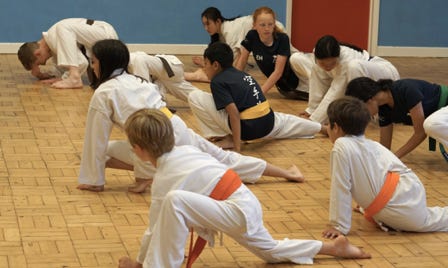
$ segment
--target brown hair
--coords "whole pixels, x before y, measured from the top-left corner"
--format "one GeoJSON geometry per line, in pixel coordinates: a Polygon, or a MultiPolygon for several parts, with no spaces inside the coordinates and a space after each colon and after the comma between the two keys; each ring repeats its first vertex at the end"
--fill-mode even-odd
{"type": "Polygon", "coordinates": [[[23,44],[22,44],[18,51],[18,57],[20,61],[26,70],[30,70],[32,69],[32,65],[34,64],[36,60],[36,55],[35,57],[34,53],[39,47],[38,43],[36,42],[27,42],[23,44]]]}
{"type": "Polygon", "coordinates": [[[273,17],[275,25],[274,30],[274,34],[284,32],[277,26],[276,21],[276,16],[274,11],[270,8],[266,6],[262,6],[262,7],[257,8],[254,12],[252,16],[253,18],[253,22],[255,25],[256,19],[257,19],[259,15],[264,13],[267,14],[271,14],[273,17]]]}
{"type": "Polygon", "coordinates": [[[173,149],[175,142],[173,127],[169,118],[162,112],[156,109],[142,109],[135,112],[126,120],[125,127],[125,131],[129,141],[132,146],[138,145],[142,149],[147,151],[151,156],[157,158],[173,149]]]}
{"type": "Polygon", "coordinates": [[[358,99],[353,97],[348,96],[344,96],[343,98],[337,99],[330,103],[327,110],[327,116],[328,114],[330,128],[333,129],[335,122],[343,130],[345,134],[358,136],[363,135],[367,126],[370,121],[370,113],[365,103],[358,99]]]}

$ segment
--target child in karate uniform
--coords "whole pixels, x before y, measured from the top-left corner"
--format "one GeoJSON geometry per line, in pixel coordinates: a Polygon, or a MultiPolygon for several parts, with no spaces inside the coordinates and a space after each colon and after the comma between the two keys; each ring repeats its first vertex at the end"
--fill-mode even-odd
{"type": "Polygon", "coordinates": [[[340,235],[346,235],[350,231],[352,210],[352,198],[357,202],[367,219],[378,224],[385,230],[389,228],[405,231],[422,232],[448,231],[448,207],[427,207],[425,189],[423,185],[415,173],[401,162],[392,152],[380,144],[364,137],[364,132],[371,118],[368,108],[362,101],[356,98],[347,96],[334,101],[329,105],[327,114],[329,119],[328,135],[334,144],[331,154],[330,162],[331,182],[330,209],[330,227],[322,232],[325,238],[334,238],[340,235]]]}
{"type": "Polygon", "coordinates": [[[160,94],[165,98],[165,93],[169,93],[181,100],[187,101],[189,93],[199,89],[194,86],[189,82],[185,80],[183,64],[176,56],[170,55],[149,55],[144,52],[138,51],[136,52],[131,52],[130,55],[129,71],[133,74],[142,77],[158,86],[160,94]]]}
{"type": "Polygon", "coordinates": [[[18,56],[25,69],[30,70],[32,75],[40,79],[49,79],[47,83],[52,83],[51,86],[55,88],[80,88],[83,86],[81,78],[82,73],[87,69],[91,86],[96,89],[96,82],[92,73],[89,72],[87,59],[90,59],[92,46],[98,41],[104,39],[118,39],[118,36],[114,28],[108,22],[82,18],[68,18],[60,21],[53,25],[47,32],[43,32],[40,40],[33,42],[27,42],[22,45],[18,52],[18,56]],[[67,70],[66,74],[62,76],[62,79],[53,79],[47,74],[41,72],[39,66],[44,65],[52,57],[58,67],[62,67],[67,70]]]}
{"type": "Polygon", "coordinates": [[[270,164],[263,160],[254,157],[246,156],[230,151],[223,150],[191,130],[179,116],[171,114],[158,91],[157,86],[137,76],[128,73],[129,51],[125,44],[118,40],[109,39],[97,42],[93,47],[92,66],[95,74],[99,81],[99,85],[91,99],[86,121],[86,130],[78,180],[79,184],[78,189],[94,191],[103,191],[105,182],[105,167],[133,170],[137,183],[128,189],[133,192],[143,192],[151,183],[155,168],[148,162],[144,162],[135,156],[126,140],[109,141],[111,131],[114,126],[122,129],[127,118],[135,111],[145,108],[153,108],[162,110],[170,116],[175,131],[176,145],[192,145],[211,155],[227,166],[237,171],[246,182],[255,183],[262,175],[282,177],[294,181],[303,181],[303,176],[299,169],[293,164],[288,170],[270,164]]]}
{"type": "Polygon", "coordinates": [[[152,187],[149,221],[150,225],[144,234],[136,261],[126,257],[120,258],[119,268],[154,267],[180,267],[184,261],[185,244],[191,228],[200,236],[193,249],[189,253],[186,267],[190,267],[194,260],[208,241],[212,245],[217,232],[223,232],[253,253],[269,263],[291,262],[301,264],[312,264],[316,254],[323,254],[348,258],[371,258],[369,254],[350,244],[348,240],[342,236],[333,241],[327,242],[294,239],[274,240],[263,225],[261,205],[255,196],[241,181],[237,173],[220,163],[216,159],[192,146],[175,146],[175,139],[171,122],[162,112],[154,109],[143,109],[132,114],[125,123],[125,130],[129,141],[137,156],[144,161],[149,161],[157,168],[152,187]]]}
{"type": "Polygon", "coordinates": [[[276,112],[271,109],[258,83],[249,75],[232,67],[233,55],[231,48],[226,44],[221,42],[217,42],[210,45],[204,52],[204,69],[211,82],[211,94],[203,91],[198,91],[191,94],[189,100],[191,109],[198,120],[204,136],[208,138],[218,137],[216,144],[224,148],[232,148],[236,151],[240,151],[241,140],[248,141],[263,138],[275,138],[279,139],[294,138],[307,138],[312,137],[320,131],[324,132],[325,128],[319,123],[304,119],[297,116],[276,112]]]}

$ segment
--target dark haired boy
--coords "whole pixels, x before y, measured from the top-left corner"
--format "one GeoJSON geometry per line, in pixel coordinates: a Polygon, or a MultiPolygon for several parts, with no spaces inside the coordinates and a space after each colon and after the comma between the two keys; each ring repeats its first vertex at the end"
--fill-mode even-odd
{"type": "Polygon", "coordinates": [[[199,122],[203,136],[216,141],[216,144],[224,148],[232,148],[236,151],[241,151],[241,141],[250,141],[262,138],[267,139],[310,138],[319,132],[324,132],[325,128],[319,123],[304,119],[293,115],[275,112],[271,108],[256,80],[251,76],[232,67],[233,59],[233,54],[230,47],[226,44],[221,42],[217,42],[210,45],[204,52],[204,69],[210,80],[211,94],[200,91],[192,92],[189,96],[189,103],[192,110],[199,122]]]}

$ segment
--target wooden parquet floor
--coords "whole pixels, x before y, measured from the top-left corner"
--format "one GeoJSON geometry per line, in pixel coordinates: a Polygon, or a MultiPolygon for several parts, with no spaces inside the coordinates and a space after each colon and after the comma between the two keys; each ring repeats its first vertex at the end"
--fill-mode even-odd
{"type": "MultiPolygon", "coordinates": [[[[20,65],[15,55],[0,55],[0,267],[22,268],[79,267],[117,267],[118,259],[125,254],[135,258],[138,251],[141,236],[148,223],[149,193],[139,194],[127,193],[127,186],[133,182],[133,172],[108,169],[106,189],[102,194],[76,190],[85,121],[89,100],[93,92],[88,86],[75,90],[56,90],[35,81],[20,65]]],[[[299,166],[308,180],[300,184],[287,182],[281,179],[264,177],[256,184],[249,186],[261,201],[264,212],[265,224],[275,238],[321,239],[321,232],[327,224],[329,196],[329,154],[332,144],[327,138],[320,136],[314,139],[282,140],[251,144],[243,147],[243,153],[263,158],[275,164],[286,167],[293,163],[299,166]]],[[[448,267],[448,233],[417,234],[413,233],[385,233],[375,228],[355,214],[349,239],[372,254],[374,258],[367,260],[346,260],[318,256],[313,267],[448,267]]],[[[426,187],[429,206],[448,206],[448,165],[438,152],[427,152],[427,141],[420,146],[403,161],[418,174],[426,187]]],[[[195,267],[298,267],[292,264],[268,265],[228,238],[224,236],[224,244],[205,249],[195,267]]],[[[420,78],[439,83],[448,84],[448,58],[390,58],[404,77],[420,78]]],[[[305,102],[284,99],[273,89],[268,95],[274,110],[289,113],[297,113],[307,107],[305,102]]],[[[197,130],[197,125],[186,103],[169,97],[168,102],[177,109],[178,113],[192,128],[197,130]]],[[[412,127],[396,126],[392,147],[396,148],[411,135],[412,127]]],[[[372,124],[368,127],[367,136],[378,140],[378,127],[372,124]]],[[[179,56],[186,64],[186,70],[193,70],[190,56],[179,56]]],[[[264,79],[256,68],[248,71],[260,81],[264,79]]],[[[124,138],[123,133],[114,129],[111,138],[124,138]]],[[[199,88],[207,90],[208,84],[196,83],[199,88]]]]}

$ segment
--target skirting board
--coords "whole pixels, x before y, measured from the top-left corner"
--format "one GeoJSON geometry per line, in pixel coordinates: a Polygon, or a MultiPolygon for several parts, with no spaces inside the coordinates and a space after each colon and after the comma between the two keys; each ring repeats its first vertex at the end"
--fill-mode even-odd
{"type": "MultiPolygon", "coordinates": [[[[175,54],[179,55],[183,54],[190,55],[202,55],[207,45],[201,44],[184,45],[182,44],[128,44],[129,51],[141,51],[145,52],[149,54],[175,54]]],[[[22,43],[0,43],[0,54],[15,54],[18,50],[22,43]]]]}
{"type": "Polygon", "coordinates": [[[402,57],[448,57],[448,47],[401,47],[381,46],[377,46],[375,55],[379,56],[402,57]]]}
{"type": "MultiPolygon", "coordinates": [[[[379,46],[372,50],[375,50],[373,54],[378,56],[405,57],[448,57],[448,48],[442,47],[401,47],[379,46]]],[[[132,51],[142,51],[151,54],[172,54],[183,55],[181,54],[190,55],[202,55],[207,45],[203,44],[193,44],[189,45],[183,44],[128,44],[129,50],[132,51]]],[[[5,54],[16,54],[22,43],[0,43],[0,53],[5,54]]]]}

